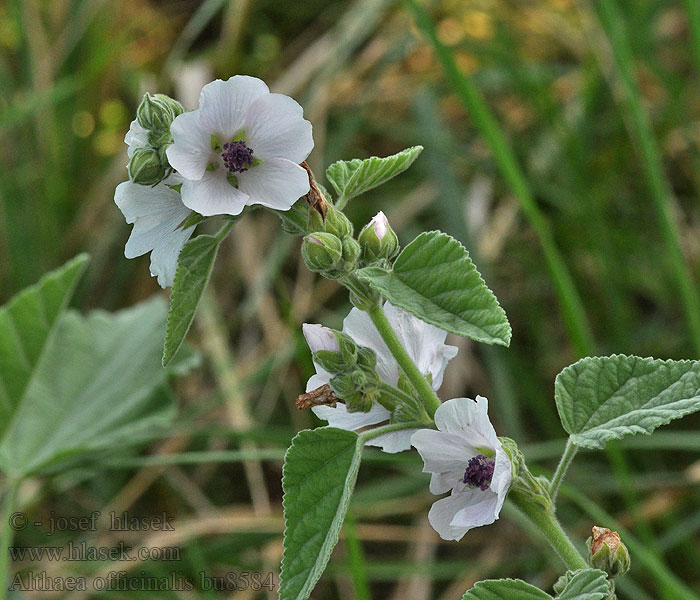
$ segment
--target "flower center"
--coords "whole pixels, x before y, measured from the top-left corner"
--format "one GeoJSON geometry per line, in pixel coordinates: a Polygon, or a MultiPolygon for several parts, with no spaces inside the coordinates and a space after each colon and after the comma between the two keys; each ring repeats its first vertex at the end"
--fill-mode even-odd
{"type": "Polygon", "coordinates": [[[463,482],[472,488],[478,488],[483,491],[487,490],[492,480],[495,466],[495,460],[484,455],[480,454],[470,459],[464,475],[463,482]]]}
{"type": "Polygon", "coordinates": [[[253,150],[246,145],[244,141],[233,141],[223,145],[221,156],[226,169],[231,173],[241,173],[248,170],[248,167],[252,166],[254,159],[253,154],[253,150]]]}

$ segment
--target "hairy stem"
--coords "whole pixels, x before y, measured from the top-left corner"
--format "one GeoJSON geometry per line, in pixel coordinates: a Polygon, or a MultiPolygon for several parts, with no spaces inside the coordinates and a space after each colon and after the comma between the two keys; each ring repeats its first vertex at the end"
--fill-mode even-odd
{"type": "Polygon", "coordinates": [[[552,511],[545,507],[532,501],[527,495],[516,489],[512,489],[508,496],[521,511],[537,528],[542,534],[568,569],[572,570],[588,568],[588,564],[576,548],[568,536],[564,531],[552,511]]]}
{"type": "Polygon", "coordinates": [[[386,316],[381,305],[377,304],[367,311],[371,319],[396,361],[419,395],[428,414],[432,417],[440,404],[440,400],[425,377],[421,374],[417,367],[400,342],[386,316]]]}
{"type": "Polygon", "coordinates": [[[578,447],[572,443],[570,437],[567,441],[566,446],[559,463],[551,480],[549,491],[552,501],[555,502],[558,491],[567,471],[578,451],[578,447]]]}

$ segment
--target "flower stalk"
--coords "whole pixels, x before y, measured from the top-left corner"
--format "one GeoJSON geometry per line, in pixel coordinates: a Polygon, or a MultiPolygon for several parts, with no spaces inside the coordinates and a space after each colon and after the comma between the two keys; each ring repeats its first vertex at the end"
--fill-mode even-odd
{"type": "Polygon", "coordinates": [[[567,441],[566,446],[559,463],[551,480],[549,491],[550,496],[553,502],[555,501],[561,484],[572,462],[578,451],[578,447],[572,443],[570,437],[567,441]]]}

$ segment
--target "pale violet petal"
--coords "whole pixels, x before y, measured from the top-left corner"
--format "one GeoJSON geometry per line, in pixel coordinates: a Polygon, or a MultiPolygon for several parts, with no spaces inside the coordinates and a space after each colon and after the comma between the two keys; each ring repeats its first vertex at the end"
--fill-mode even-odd
{"type": "Polygon", "coordinates": [[[335,334],[328,328],[318,324],[312,324],[304,323],[302,327],[303,334],[312,353],[323,350],[339,353],[339,346],[335,334]]]}
{"type": "Polygon", "coordinates": [[[307,158],[314,146],[311,123],[303,118],[303,109],[296,101],[289,97],[281,94],[270,94],[258,98],[249,108],[245,120],[245,141],[253,151],[255,156],[262,159],[276,158],[284,158],[298,164],[307,158]]]}
{"type": "Polygon", "coordinates": [[[452,490],[461,491],[467,486],[463,484],[464,469],[458,470],[442,473],[432,473],[429,488],[431,493],[435,495],[440,495],[452,490]]]}
{"type": "Polygon", "coordinates": [[[463,529],[465,532],[473,528],[485,525],[492,524],[499,516],[500,508],[498,505],[499,500],[498,495],[489,490],[483,491],[476,489],[468,489],[461,493],[456,495],[463,502],[463,506],[454,516],[450,524],[453,527],[463,529]]]}
{"type": "Polygon", "coordinates": [[[384,452],[391,453],[397,453],[409,449],[411,445],[411,435],[417,431],[416,429],[407,429],[386,433],[371,439],[366,442],[366,445],[380,447],[384,452]]]}
{"type": "Polygon", "coordinates": [[[389,411],[378,403],[374,403],[369,412],[355,412],[351,413],[347,411],[345,404],[338,402],[335,407],[327,406],[318,406],[312,407],[312,410],[317,417],[328,422],[329,426],[352,431],[356,431],[364,427],[387,421],[390,417],[389,411]]]}
{"type": "Polygon", "coordinates": [[[249,108],[258,99],[269,95],[269,90],[266,84],[258,78],[242,75],[236,75],[225,81],[218,79],[204,86],[200,94],[199,107],[201,114],[202,125],[207,132],[218,136],[222,144],[228,142],[241,131],[245,123],[245,118],[249,108]]]}
{"type": "Polygon", "coordinates": [[[148,131],[140,125],[135,118],[131,123],[128,131],[125,136],[124,141],[127,145],[127,154],[129,158],[131,158],[136,149],[142,148],[148,145],[148,131]]]}
{"type": "Polygon", "coordinates": [[[450,472],[459,472],[463,475],[470,459],[477,454],[474,449],[466,445],[460,436],[449,433],[427,429],[420,429],[414,433],[411,439],[411,443],[418,451],[424,462],[423,472],[441,473],[450,472]]]}
{"type": "Polygon", "coordinates": [[[467,500],[462,494],[456,494],[440,499],[433,504],[429,512],[428,517],[430,523],[433,528],[440,536],[443,540],[460,540],[469,529],[469,527],[456,526],[452,525],[452,522],[458,512],[463,509],[467,500]]]}
{"type": "Polygon", "coordinates": [[[173,139],[173,143],[166,150],[167,157],[170,165],[184,177],[189,180],[199,180],[205,175],[208,164],[217,163],[219,159],[212,149],[210,133],[202,125],[200,121],[200,111],[196,110],[178,115],[173,121],[170,128],[173,139]]]}
{"type": "Polygon", "coordinates": [[[462,436],[469,445],[477,448],[482,447],[495,452],[496,448],[500,446],[494,429],[487,415],[488,403],[485,397],[477,396],[476,401],[466,398],[459,398],[448,400],[440,405],[435,414],[435,422],[438,429],[462,436]]]}
{"type": "Polygon", "coordinates": [[[167,236],[163,238],[155,245],[151,255],[150,271],[152,276],[157,276],[157,281],[162,288],[166,288],[173,285],[177,267],[179,255],[183,247],[191,236],[195,228],[194,226],[185,229],[177,229],[167,236]]]}
{"type": "Polygon", "coordinates": [[[307,171],[297,164],[284,158],[270,158],[244,172],[237,174],[240,190],[250,197],[248,204],[259,204],[275,210],[286,211],[301,197],[308,193],[310,188],[309,177],[307,171]]]}
{"type": "Polygon", "coordinates": [[[496,453],[494,471],[493,477],[489,488],[497,495],[498,499],[496,507],[496,513],[499,514],[512,483],[512,466],[509,456],[502,447],[496,448],[496,453]]]}
{"type": "Polygon", "coordinates": [[[237,215],[242,212],[249,200],[248,195],[231,185],[227,178],[227,171],[220,167],[212,171],[207,171],[200,180],[185,180],[181,189],[183,203],[191,209],[205,216],[221,215],[222,214],[237,215]]]}

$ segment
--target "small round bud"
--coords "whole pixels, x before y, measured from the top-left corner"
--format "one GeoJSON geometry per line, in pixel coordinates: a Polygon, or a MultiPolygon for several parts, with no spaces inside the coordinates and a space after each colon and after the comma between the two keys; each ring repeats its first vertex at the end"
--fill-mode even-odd
{"type": "Polygon", "coordinates": [[[166,169],[162,166],[158,151],[151,148],[140,148],[136,149],[129,162],[128,169],[130,179],[135,183],[146,185],[153,185],[163,180],[166,175],[166,169]]]}
{"type": "Polygon", "coordinates": [[[350,399],[354,397],[359,392],[361,392],[361,387],[357,386],[352,372],[342,373],[335,376],[329,382],[331,388],[335,395],[344,400],[348,403],[350,399]]]}
{"type": "Polygon", "coordinates": [[[180,103],[164,94],[156,94],[152,96],[146,92],[142,101],[137,110],[137,119],[139,124],[146,129],[150,131],[169,131],[170,126],[175,117],[184,112],[184,108],[180,103]]]}
{"type": "Polygon", "coordinates": [[[342,239],[342,244],[343,250],[342,254],[344,263],[344,270],[348,272],[352,271],[356,265],[361,253],[361,248],[359,243],[352,237],[348,235],[342,239]]]}
{"type": "Polygon", "coordinates": [[[324,230],[329,233],[332,233],[342,239],[347,236],[353,236],[353,225],[343,212],[338,210],[333,205],[328,204],[324,222],[324,230]]]}
{"type": "Polygon", "coordinates": [[[379,399],[380,394],[375,390],[371,390],[368,392],[358,392],[351,397],[346,402],[346,408],[349,413],[358,412],[368,412],[372,407],[374,401],[379,399]]]}
{"type": "Polygon", "coordinates": [[[342,373],[348,370],[348,367],[352,368],[354,365],[348,366],[342,355],[339,353],[327,350],[319,350],[313,354],[313,360],[322,368],[332,374],[337,374],[342,373]]]}
{"type": "Polygon", "coordinates": [[[594,526],[592,529],[592,536],[586,542],[589,550],[588,561],[591,566],[607,573],[610,578],[614,578],[623,575],[629,571],[631,561],[628,549],[622,542],[618,533],[606,528],[594,526]]]}
{"type": "Polygon", "coordinates": [[[340,355],[342,356],[344,363],[350,367],[355,367],[357,360],[357,346],[350,336],[341,332],[337,332],[335,333],[338,344],[340,355]]]}
{"type": "Polygon", "coordinates": [[[327,275],[331,271],[337,268],[342,260],[342,242],[338,237],[332,234],[323,232],[316,232],[305,237],[302,244],[302,257],[309,270],[327,275]]]}
{"type": "Polygon", "coordinates": [[[384,213],[380,211],[362,230],[358,237],[359,242],[362,248],[362,255],[364,260],[369,263],[375,262],[382,259],[391,260],[399,251],[399,242],[384,213]]]}
{"type": "Polygon", "coordinates": [[[360,346],[358,349],[358,356],[357,361],[360,367],[366,370],[374,370],[376,366],[376,355],[374,351],[368,347],[364,347],[360,346]]]}

